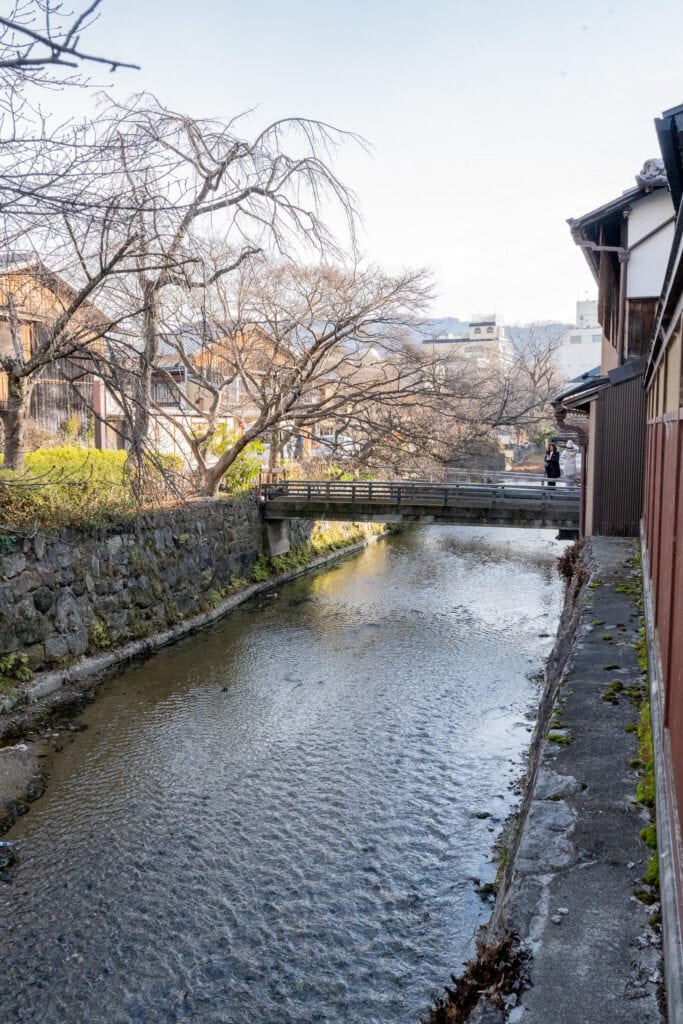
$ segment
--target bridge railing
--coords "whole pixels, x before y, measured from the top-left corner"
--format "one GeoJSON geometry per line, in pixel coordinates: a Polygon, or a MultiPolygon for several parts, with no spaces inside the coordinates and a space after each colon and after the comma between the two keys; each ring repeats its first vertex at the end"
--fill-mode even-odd
{"type": "Polygon", "coordinates": [[[282,480],[277,483],[265,484],[259,488],[262,501],[284,500],[306,502],[363,503],[401,505],[441,505],[445,507],[466,503],[470,505],[482,504],[505,500],[537,506],[554,505],[579,505],[579,492],[577,488],[556,488],[542,487],[536,482],[524,485],[518,482],[494,481],[483,483],[461,482],[434,483],[423,481],[394,481],[282,480]]]}

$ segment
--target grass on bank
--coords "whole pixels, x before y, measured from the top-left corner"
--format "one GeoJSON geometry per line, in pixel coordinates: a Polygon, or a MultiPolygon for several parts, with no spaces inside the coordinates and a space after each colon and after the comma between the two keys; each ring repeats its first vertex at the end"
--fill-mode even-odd
{"type": "Polygon", "coordinates": [[[640,831],[640,839],[653,851],[641,880],[654,891],[638,889],[635,894],[643,903],[650,904],[658,900],[659,872],[656,825],[654,819],[656,804],[656,795],[653,742],[649,696],[649,671],[646,628],[642,618],[644,602],[642,563],[639,555],[632,562],[632,575],[627,581],[615,587],[616,592],[626,594],[634,600],[641,615],[638,640],[635,645],[638,662],[644,684],[638,693],[635,687],[632,695],[639,709],[639,717],[635,729],[638,740],[637,758],[631,764],[642,773],[636,788],[636,802],[647,808],[651,816],[651,823],[640,831]]]}

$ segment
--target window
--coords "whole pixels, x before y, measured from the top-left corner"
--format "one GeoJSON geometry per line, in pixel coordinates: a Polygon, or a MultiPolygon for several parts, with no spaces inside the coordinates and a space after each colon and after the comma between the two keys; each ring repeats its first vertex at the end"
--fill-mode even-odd
{"type": "Polygon", "coordinates": [[[151,393],[152,401],[159,405],[176,405],[178,401],[172,389],[167,383],[159,382],[152,382],[151,393]]]}
{"type": "Polygon", "coordinates": [[[600,343],[602,339],[602,335],[600,334],[594,334],[592,337],[592,342],[595,343],[600,343]]]}
{"type": "Polygon", "coordinates": [[[474,333],[477,334],[481,334],[481,328],[479,327],[475,327],[474,329],[474,333]]]}
{"type": "Polygon", "coordinates": [[[492,327],[488,327],[487,329],[487,333],[489,334],[493,334],[494,332],[494,328],[492,327]]]}
{"type": "Polygon", "coordinates": [[[572,345],[578,344],[582,344],[583,339],[581,335],[571,335],[569,340],[572,345]]]}

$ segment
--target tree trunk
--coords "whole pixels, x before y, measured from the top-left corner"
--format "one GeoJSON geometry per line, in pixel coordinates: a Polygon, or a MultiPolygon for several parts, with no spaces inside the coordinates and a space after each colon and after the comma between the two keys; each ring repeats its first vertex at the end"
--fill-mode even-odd
{"type": "Polygon", "coordinates": [[[279,464],[279,457],[280,453],[279,449],[280,441],[280,435],[279,431],[276,427],[271,433],[268,468],[268,472],[271,479],[272,479],[279,464]]]}
{"type": "Polygon", "coordinates": [[[26,427],[29,409],[31,386],[27,378],[23,377],[16,377],[9,373],[7,385],[8,393],[6,410],[2,412],[2,419],[4,430],[4,468],[23,473],[26,448],[26,427]]]}
{"type": "Polygon", "coordinates": [[[152,373],[157,354],[159,317],[158,294],[154,284],[148,281],[144,287],[143,338],[143,348],[139,356],[137,379],[135,385],[135,407],[133,413],[133,429],[132,446],[134,452],[142,452],[148,438],[150,417],[152,373]]]}
{"type": "Polygon", "coordinates": [[[214,464],[205,468],[201,474],[201,491],[207,496],[213,496],[217,494],[222,477],[250,442],[259,436],[259,431],[254,432],[248,431],[236,441],[232,447],[224,452],[214,464]]]}

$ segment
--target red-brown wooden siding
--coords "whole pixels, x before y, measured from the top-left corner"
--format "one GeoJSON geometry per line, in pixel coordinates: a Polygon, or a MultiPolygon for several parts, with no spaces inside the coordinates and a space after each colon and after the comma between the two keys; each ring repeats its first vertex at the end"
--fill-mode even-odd
{"type": "Polygon", "coordinates": [[[647,428],[647,454],[645,500],[645,535],[649,558],[656,630],[661,661],[664,692],[664,724],[668,730],[671,747],[672,767],[679,820],[683,821],[683,554],[678,547],[683,535],[683,409],[649,421],[647,428]]]}

